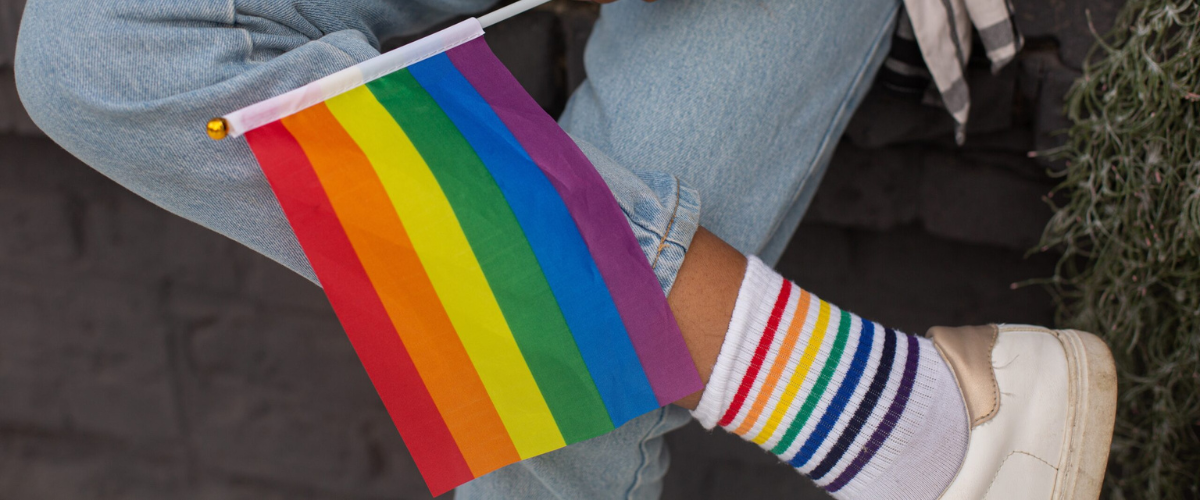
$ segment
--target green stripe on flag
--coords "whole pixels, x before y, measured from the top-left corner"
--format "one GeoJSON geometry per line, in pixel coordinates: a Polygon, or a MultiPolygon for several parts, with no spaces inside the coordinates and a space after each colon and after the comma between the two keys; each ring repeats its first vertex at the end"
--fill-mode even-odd
{"type": "Polygon", "coordinates": [[[498,186],[478,156],[450,119],[406,69],[366,84],[371,91],[406,133],[433,173],[451,205],[529,367],[567,443],[572,443],[598,435],[612,428],[607,412],[545,277],[524,234],[498,186]]]}

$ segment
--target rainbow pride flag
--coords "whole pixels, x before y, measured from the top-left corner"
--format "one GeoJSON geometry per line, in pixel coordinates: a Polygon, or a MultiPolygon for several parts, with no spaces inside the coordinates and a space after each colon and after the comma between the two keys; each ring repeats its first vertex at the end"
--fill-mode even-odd
{"type": "Polygon", "coordinates": [[[303,87],[224,117],[232,135],[245,135],[347,334],[431,490],[436,495],[503,466],[606,433],[629,420],[699,390],[702,385],[656,277],[607,185],[566,133],[533,101],[485,44],[474,19],[303,87]]]}

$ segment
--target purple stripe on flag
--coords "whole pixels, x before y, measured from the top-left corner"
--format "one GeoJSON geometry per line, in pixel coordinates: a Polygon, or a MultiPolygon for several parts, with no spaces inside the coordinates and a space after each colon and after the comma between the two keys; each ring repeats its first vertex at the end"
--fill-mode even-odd
{"type": "Polygon", "coordinates": [[[491,51],[481,37],[446,52],[452,62],[492,108],[550,181],[568,208],[611,294],[658,402],[664,406],[702,389],[703,385],[655,275],[630,228],[622,211],[603,179],[569,136],[541,109],[491,51]]]}
{"type": "Polygon", "coordinates": [[[919,345],[915,337],[908,335],[904,335],[907,340],[908,348],[905,367],[897,393],[879,427],[875,430],[862,450],[839,476],[824,488],[831,493],[836,492],[843,487],[861,471],[887,439],[897,423],[906,406],[907,402],[912,391],[919,360],[919,345]]]}

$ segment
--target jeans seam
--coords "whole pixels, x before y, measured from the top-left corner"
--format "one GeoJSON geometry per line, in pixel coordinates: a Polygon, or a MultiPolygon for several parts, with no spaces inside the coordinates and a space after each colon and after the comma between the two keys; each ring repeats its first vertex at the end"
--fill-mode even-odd
{"type": "Polygon", "coordinates": [[[646,444],[650,435],[662,426],[667,414],[666,408],[659,408],[660,414],[655,424],[648,429],[644,435],[640,438],[638,447],[640,452],[641,462],[634,475],[634,480],[627,490],[624,496],[625,500],[633,500],[633,493],[643,484],[643,474],[648,465],[648,452],[646,448],[646,444]]]}
{"type": "Polygon", "coordinates": [[[229,26],[232,28],[240,31],[244,37],[248,48],[246,53],[247,57],[242,61],[244,62],[249,59],[249,56],[254,53],[254,40],[249,30],[241,27],[239,27],[237,13],[237,0],[228,0],[228,15],[229,13],[228,22],[229,26]]]}
{"type": "Polygon", "coordinates": [[[630,224],[639,228],[658,237],[660,236],[658,231],[635,219],[633,215],[628,211],[627,211],[622,208],[622,211],[626,218],[629,223],[630,224]]]}
{"type": "MultiPolygon", "coordinates": [[[[788,205],[789,210],[777,215],[767,234],[767,241],[758,250],[762,250],[779,228],[804,189],[813,176],[811,172],[817,163],[832,143],[836,144],[836,140],[831,141],[831,130],[846,112],[846,105],[854,94],[854,89],[863,82],[864,77],[869,70],[870,63],[878,52],[885,41],[890,41],[898,13],[901,7],[900,2],[897,2],[892,13],[888,17],[880,31],[886,31],[886,35],[879,37],[873,45],[869,54],[863,61],[855,77],[855,84],[848,87],[839,104],[838,110],[832,118],[830,127],[826,130],[821,142],[809,163],[809,175],[804,176],[794,190],[788,205]],[[892,30],[886,30],[889,25],[893,26],[892,30]]],[[[840,133],[836,139],[840,139],[840,133]]]]}
{"type": "Polygon", "coordinates": [[[675,201],[669,221],[664,232],[660,235],[660,239],[655,256],[651,264],[652,269],[657,269],[657,263],[661,254],[665,248],[677,217],[678,209],[680,204],[681,190],[679,179],[676,176],[675,197],[675,201]]]}

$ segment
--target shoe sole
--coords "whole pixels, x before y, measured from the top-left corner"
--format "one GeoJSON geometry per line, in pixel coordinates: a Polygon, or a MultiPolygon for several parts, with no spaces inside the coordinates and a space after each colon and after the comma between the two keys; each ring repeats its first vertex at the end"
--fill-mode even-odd
{"type": "MultiPolygon", "coordinates": [[[[1117,379],[1115,366],[1110,350],[1105,342],[1093,334],[1075,330],[1058,330],[1040,329],[1055,336],[1060,342],[1066,354],[1069,377],[1068,431],[1064,437],[1064,453],[1057,468],[1059,472],[1051,499],[1058,500],[1097,499],[1100,494],[1112,440],[1116,409],[1117,379]]],[[[1030,327],[1013,327],[1012,330],[1029,331],[1030,327]]]]}

